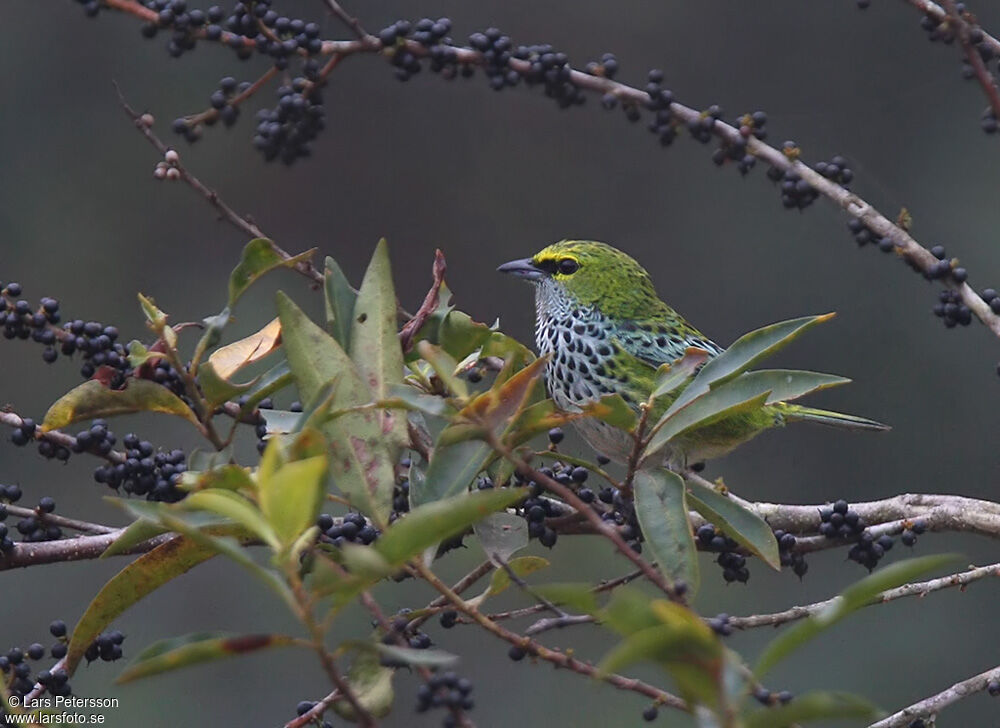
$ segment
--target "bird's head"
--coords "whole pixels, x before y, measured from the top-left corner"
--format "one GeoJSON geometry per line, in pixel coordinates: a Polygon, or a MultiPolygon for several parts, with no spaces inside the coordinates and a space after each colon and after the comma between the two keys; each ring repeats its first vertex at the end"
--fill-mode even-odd
{"type": "Polygon", "coordinates": [[[648,274],[633,258],[608,244],[592,241],[563,240],[546,247],[530,258],[511,261],[500,266],[498,271],[510,274],[536,284],[539,313],[555,313],[556,310],[581,306],[596,309],[609,317],[636,318],[648,313],[660,303],[648,274]]]}

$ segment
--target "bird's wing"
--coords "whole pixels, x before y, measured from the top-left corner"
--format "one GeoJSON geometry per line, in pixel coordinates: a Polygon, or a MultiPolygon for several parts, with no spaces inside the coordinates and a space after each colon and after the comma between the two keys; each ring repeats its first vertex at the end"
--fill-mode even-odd
{"type": "Polygon", "coordinates": [[[689,346],[707,350],[711,358],[722,352],[722,348],[701,334],[689,325],[681,321],[667,323],[644,321],[627,321],[616,333],[615,338],[627,353],[651,365],[655,368],[665,363],[671,363],[683,357],[689,346]]]}

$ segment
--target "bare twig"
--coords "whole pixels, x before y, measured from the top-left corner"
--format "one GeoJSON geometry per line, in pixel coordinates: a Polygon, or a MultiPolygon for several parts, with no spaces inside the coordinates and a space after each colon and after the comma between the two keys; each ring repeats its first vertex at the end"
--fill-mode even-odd
{"type": "Polygon", "coordinates": [[[640,680],[598,670],[595,666],[562,651],[544,646],[528,637],[516,634],[489,619],[455,593],[425,566],[417,560],[413,565],[414,570],[444,596],[459,611],[492,634],[531,655],[555,665],[577,673],[598,679],[620,689],[632,691],[653,699],[662,705],[687,712],[691,710],[690,706],[680,698],[640,680]]]}
{"type": "Polygon", "coordinates": [[[596,621],[594,617],[590,615],[569,615],[567,614],[559,617],[541,619],[529,626],[524,633],[527,636],[532,636],[553,629],[559,629],[569,626],[587,623],[592,623],[596,621]]]}
{"type": "MultiPolygon", "coordinates": [[[[286,261],[293,257],[267,236],[256,224],[241,216],[222,200],[218,193],[205,185],[178,161],[172,164],[178,171],[181,179],[206,199],[219,213],[220,217],[251,237],[268,239],[273,250],[286,261]]],[[[128,104],[121,91],[116,85],[120,104],[140,132],[164,156],[170,148],[158,138],[145,119],[128,104]]],[[[323,274],[315,268],[311,261],[298,261],[294,267],[296,271],[309,278],[315,283],[322,283],[323,274]]]]}
{"type": "Polygon", "coordinates": [[[556,614],[559,619],[567,619],[571,616],[544,597],[534,593],[528,585],[510,566],[499,554],[493,553],[493,559],[499,563],[513,583],[536,601],[544,608],[556,614]]]}
{"type": "Polygon", "coordinates": [[[52,513],[46,513],[37,508],[28,508],[11,505],[7,505],[6,510],[9,514],[23,518],[34,517],[40,522],[89,534],[107,534],[120,532],[117,528],[66,517],[52,513]]]}
{"type": "Polygon", "coordinates": [[[968,679],[955,684],[943,691],[911,705],[885,718],[870,725],[869,728],[902,728],[910,725],[915,719],[933,716],[943,709],[969,696],[986,690],[991,682],[1000,680],[1000,667],[995,667],[968,679]]]}
{"type": "MultiPolygon", "coordinates": [[[[969,584],[988,577],[1000,577],[1000,562],[988,566],[971,568],[965,571],[921,582],[911,583],[885,591],[871,601],[871,605],[886,603],[905,597],[916,596],[922,597],[936,591],[957,587],[963,590],[969,584]]],[[[835,602],[838,596],[830,599],[803,606],[796,606],[780,612],[742,617],[730,617],[728,624],[737,629],[750,629],[765,626],[775,627],[807,617],[822,611],[835,602]]]]}
{"type": "Polygon", "coordinates": [[[438,307],[439,303],[440,289],[444,281],[444,277],[447,267],[444,255],[440,249],[436,249],[434,262],[432,268],[433,282],[420,307],[410,320],[402,328],[399,335],[403,351],[408,352],[412,347],[414,337],[430,316],[438,307]]]}
{"type": "Polygon", "coordinates": [[[372,38],[362,26],[357,18],[347,13],[337,0],[323,0],[326,5],[332,14],[340,20],[363,42],[367,42],[372,38]]]}
{"type": "MultiPolygon", "coordinates": [[[[903,0],[908,4],[941,22],[948,18],[948,13],[945,8],[931,0],[903,0]]],[[[1000,56],[1000,40],[983,30],[983,43],[996,54],[1000,56]]]]}

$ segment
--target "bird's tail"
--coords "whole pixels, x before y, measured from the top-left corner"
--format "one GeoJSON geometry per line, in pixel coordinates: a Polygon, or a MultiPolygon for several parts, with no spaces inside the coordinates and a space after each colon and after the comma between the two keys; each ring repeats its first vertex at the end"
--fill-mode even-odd
{"type": "Polygon", "coordinates": [[[785,404],[782,408],[782,413],[786,421],[804,421],[811,422],[848,429],[863,431],[888,431],[891,427],[873,420],[857,416],[798,405],[785,404]]]}

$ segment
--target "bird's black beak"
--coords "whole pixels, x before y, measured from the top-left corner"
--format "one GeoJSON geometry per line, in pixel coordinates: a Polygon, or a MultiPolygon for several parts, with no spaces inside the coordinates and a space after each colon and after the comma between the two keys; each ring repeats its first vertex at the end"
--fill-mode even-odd
{"type": "Polygon", "coordinates": [[[513,274],[517,277],[530,281],[536,281],[540,280],[545,276],[545,272],[539,268],[535,266],[530,258],[525,258],[505,263],[497,268],[498,272],[513,274]]]}

